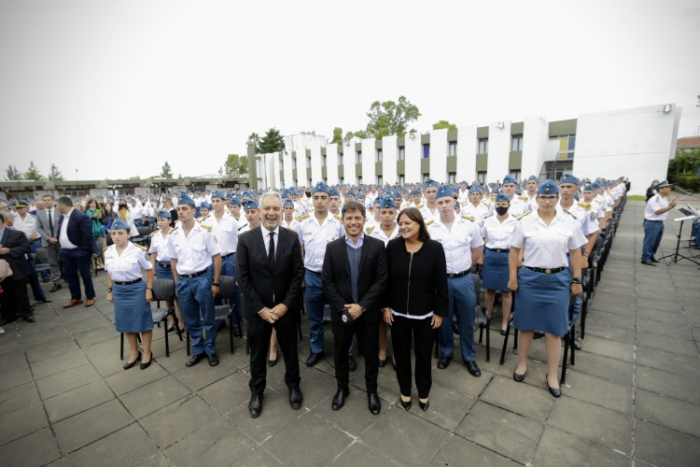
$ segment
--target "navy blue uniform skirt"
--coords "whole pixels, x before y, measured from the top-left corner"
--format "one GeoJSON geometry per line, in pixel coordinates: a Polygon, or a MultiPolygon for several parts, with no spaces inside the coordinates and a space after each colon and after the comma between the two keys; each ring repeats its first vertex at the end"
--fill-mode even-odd
{"type": "Polygon", "coordinates": [[[515,312],[513,320],[514,327],[520,330],[529,331],[542,331],[557,336],[563,336],[567,333],[571,282],[572,276],[569,268],[555,274],[548,274],[535,272],[523,266],[518,273],[518,290],[515,296],[515,312]]]}
{"type": "Polygon", "coordinates": [[[170,262],[156,262],[156,277],[160,279],[175,280],[170,266],[170,262]]]}
{"type": "Polygon", "coordinates": [[[150,331],[153,327],[153,323],[150,305],[145,298],[146,283],[142,281],[137,283],[126,286],[122,286],[115,283],[113,287],[113,295],[115,315],[115,323],[117,331],[121,333],[137,333],[150,331]]]}
{"type": "Polygon", "coordinates": [[[508,259],[509,257],[509,251],[498,253],[485,248],[484,251],[484,263],[482,271],[482,286],[489,290],[493,290],[508,291],[509,271],[508,259]]]}

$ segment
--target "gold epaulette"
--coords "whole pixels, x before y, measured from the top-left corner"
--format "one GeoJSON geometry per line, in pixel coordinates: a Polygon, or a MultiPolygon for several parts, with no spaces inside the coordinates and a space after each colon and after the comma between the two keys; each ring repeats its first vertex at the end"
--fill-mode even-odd
{"type": "Polygon", "coordinates": [[[213,231],[211,230],[213,229],[209,226],[205,225],[202,225],[200,222],[201,227],[202,227],[208,231],[209,232],[213,231]]]}
{"type": "Polygon", "coordinates": [[[309,214],[305,214],[303,215],[297,216],[296,220],[299,222],[300,222],[311,216],[309,214]]]}
{"type": "Polygon", "coordinates": [[[468,220],[473,222],[475,219],[473,216],[465,215],[460,216],[464,219],[468,220]]]}
{"type": "Polygon", "coordinates": [[[529,202],[529,197],[525,196],[519,196],[518,199],[520,199],[520,200],[525,202],[529,202]]]}
{"type": "Polygon", "coordinates": [[[371,234],[375,227],[374,226],[366,228],[366,232],[367,234],[371,234]]]}
{"type": "Polygon", "coordinates": [[[209,218],[211,216],[209,215],[205,216],[204,216],[200,218],[200,222],[201,222],[209,218]]]}
{"type": "Polygon", "coordinates": [[[417,204],[416,208],[419,209],[423,208],[424,206],[422,203],[418,205],[417,204]]]}
{"type": "Polygon", "coordinates": [[[149,234],[149,238],[153,236],[161,230],[155,230],[149,234]]]}
{"type": "Polygon", "coordinates": [[[342,218],[338,215],[337,214],[333,214],[333,215],[337,220],[342,222],[342,218]]]}
{"type": "Polygon", "coordinates": [[[587,211],[590,210],[592,204],[584,202],[579,202],[578,205],[579,206],[583,208],[587,211]]]}
{"type": "Polygon", "coordinates": [[[528,211],[518,216],[516,216],[516,219],[519,220],[530,214],[533,211],[531,210],[528,211]]]}
{"type": "Polygon", "coordinates": [[[432,218],[431,220],[430,220],[426,222],[425,223],[426,226],[430,225],[435,222],[434,221],[432,218]]]}
{"type": "Polygon", "coordinates": [[[139,244],[134,243],[132,242],[133,245],[143,250],[144,251],[148,250],[147,249],[146,247],[139,244]]]}
{"type": "Polygon", "coordinates": [[[562,208],[563,211],[571,216],[575,219],[577,219],[576,216],[567,210],[562,208]]]}

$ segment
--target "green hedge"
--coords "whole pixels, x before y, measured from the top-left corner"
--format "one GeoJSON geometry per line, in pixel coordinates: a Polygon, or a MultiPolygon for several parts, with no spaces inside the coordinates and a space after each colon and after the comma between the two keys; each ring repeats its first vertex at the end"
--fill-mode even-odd
{"type": "Polygon", "coordinates": [[[673,177],[674,183],[683,188],[690,191],[695,192],[700,192],[700,176],[695,175],[691,174],[680,174],[673,177]]]}

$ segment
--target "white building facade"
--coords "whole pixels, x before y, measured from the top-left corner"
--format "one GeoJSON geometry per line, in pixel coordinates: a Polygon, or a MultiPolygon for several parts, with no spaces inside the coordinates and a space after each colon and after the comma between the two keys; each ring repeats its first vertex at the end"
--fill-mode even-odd
{"type": "Polygon", "coordinates": [[[662,104],[645,107],[583,115],[575,119],[549,122],[540,117],[527,118],[520,122],[504,121],[494,122],[486,126],[468,125],[452,130],[435,130],[428,133],[385,137],[379,140],[369,139],[342,144],[327,144],[324,136],[304,134],[285,137],[285,151],[277,154],[256,155],[249,149],[249,166],[256,171],[250,174],[251,186],[258,189],[298,187],[309,187],[320,180],[328,184],[371,184],[388,185],[418,183],[430,178],[446,183],[499,181],[509,173],[520,179],[534,175],[541,179],[558,178],[565,173],[572,173],[580,178],[607,178],[628,177],[632,184],[631,194],[643,194],[652,179],[665,179],[670,158],[675,155],[681,109],[674,104],[662,104]]]}

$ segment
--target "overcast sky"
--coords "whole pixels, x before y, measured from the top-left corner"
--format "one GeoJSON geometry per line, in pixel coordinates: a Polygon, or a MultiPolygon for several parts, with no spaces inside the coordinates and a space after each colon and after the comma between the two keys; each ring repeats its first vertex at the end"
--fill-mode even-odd
{"type": "Polygon", "coordinates": [[[679,136],[695,135],[700,125],[700,108],[696,107],[700,90],[700,3],[696,0],[477,1],[307,1],[1,0],[0,11],[0,179],[10,163],[24,172],[32,159],[45,176],[54,161],[67,179],[89,179],[119,178],[156,175],[167,158],[176,176],[215,173],[230,153],[244,154],[247,135],[276,127],[285,135],[311,130],[330,137],[336,125],[346,131],[364,128],[367,121],[365,114],[373,100],[394,100],[404,94],[423,114],[414,126],[423,131],[442,118],[462,126],[538,116],[550,121],[588,113],[668,103],[684,107],[679,136]]]}

